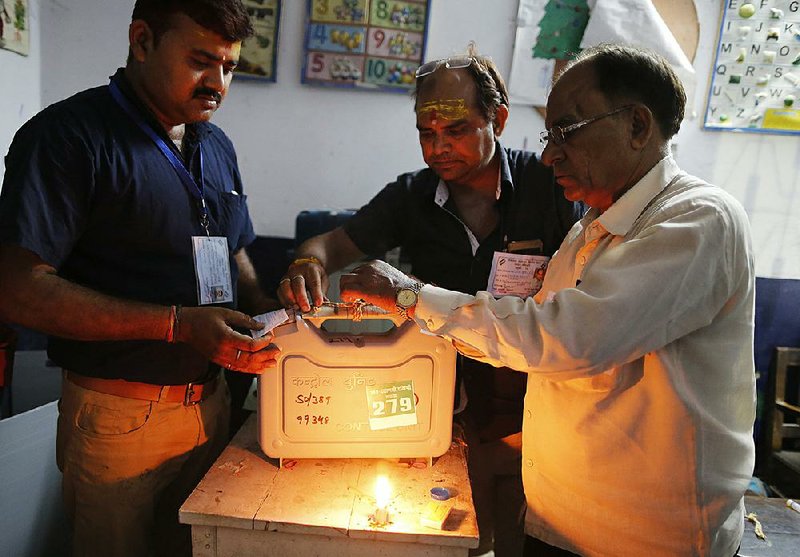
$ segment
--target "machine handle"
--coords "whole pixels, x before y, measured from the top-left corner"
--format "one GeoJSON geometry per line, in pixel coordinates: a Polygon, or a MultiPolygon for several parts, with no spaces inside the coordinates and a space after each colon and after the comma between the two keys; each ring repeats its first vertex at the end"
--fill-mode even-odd
{"type": "MultiPolygon", "coordinates": [[[[355,321],[355,312],[353,306],[322,306],[311,312],[302,314],[302,320],[313,323],[317,328],[321,327],[322,323],[329,320],[344,320],[355,321]]],[[[376,306],[370,305],[362,307],[361,314],[361,320],[389,320],[398,328],[408,321],[396,312],[388,312],[376,306]]]]}

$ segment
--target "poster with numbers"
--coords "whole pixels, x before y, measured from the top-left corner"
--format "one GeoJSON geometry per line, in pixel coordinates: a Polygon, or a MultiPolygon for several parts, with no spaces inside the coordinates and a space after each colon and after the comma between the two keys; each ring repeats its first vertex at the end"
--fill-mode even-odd
{"type": "Polygon", "coordinates": [[[784,134],[797,134],[800,130],[800,0],[724,0],[718,46],[711,80],[704,124],[704,129],[784,134]]]}
{"type": "Polygon", "coordinates": [[[277,50],[278,33],[282,0],[242,0],[247,11],[254,30],[254,35],[243,42],[241,49],[239,64],[236,70],[237,76],[255,78],[271,82],[276,82],[276,74],[275,70],[277,50]]]}
{"type": "Polygon", "coordinates": [[[408,91],[414,87],[414,72],[421,63],[425,47],[430,0],[308,0],[308,8],[302,76],[302,82],[307,84],[375,90],[408,91]]]}

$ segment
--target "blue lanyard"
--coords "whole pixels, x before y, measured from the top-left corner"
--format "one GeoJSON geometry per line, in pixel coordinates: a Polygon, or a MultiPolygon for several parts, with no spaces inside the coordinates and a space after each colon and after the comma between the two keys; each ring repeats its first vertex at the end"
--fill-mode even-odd
{"type": "Polygon", "coordinates": [[[200,214],[200,223],[208,237],[210,236],[209,227],[209,215],[204,196],[203,186],[204,182],[203,173],[203,157],[202,144],[199,145],[200,167],[200,181],[199,185],[187,169],[183,161],[178,158],[173,151],[151,126],[146,123],[139,112],[121,92],[116,82],[112,79],[109,84],[110,93],[119,106],[130,116],[143,132],[152,140],[174,168],[182,182],[191,195],[200,202],[199,206],[200,214]]]}

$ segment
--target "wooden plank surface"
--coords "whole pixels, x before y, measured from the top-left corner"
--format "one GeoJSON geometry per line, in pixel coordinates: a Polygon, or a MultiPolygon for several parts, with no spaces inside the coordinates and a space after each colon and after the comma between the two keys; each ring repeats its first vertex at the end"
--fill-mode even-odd
{"type": "Polygon", "coordinates": [[[432,467],[419,467],[422,463],[411,466],[405,463],[394,463],[386,461],[367,461],[362,472],[358,489],[359,493],[350,524],[350,537],[362,539],[389,540],[429,544],[449,545],[470,548],[477,547],[478,533],[463,447],[454,443],[446,454],[435,460],[432,467]],[[443,504],[452,505],[452,509],[441,530],[429,528],[420,524],[420,518],[425,507],[432,500],[430,490],[435,487],[446,487],[453,496],[443,504]],[[389,507],[391,523],[381,529],[369,525],[369,515],[375,510],[374,487],[378,474],[386,475],[393,488],[393,497],[389,507]]]}
{"type": "Polygon", "coordinates": [[[261,505],[268,495],[278,471],[278,462],[265,456],[258,445],[257,438],[257,423],[254,418],[248,419],[180,509],[179,518],[182,523],[196,525],[225,526],[248,529],[265,529],[266,525],[255,522],[255,518],[261,505]]]}
{"type": "Polygon", "coordinates": [[[280,470],[277,481],[256,515],[257,521],[267,523],[267,530],[274,531],[333,536],[347,536],[349,522],[353,507],[361,466],[361,460],[329,459],[320,460],[303,459],[294,461],[284,461],[284,468],[280,470]]]}
{"type": "Polygon", "coordinates": [[[378,540],[408,544],[436,545],[461,549],[478,546],[478,531],[462,444],[454,443],[446,454],[434,461],[433,465],[378,459],[305,459],[284,462],[284,468],[279,470],[277,461],[267,458],[258,446],[256,415],[246,421],[239,432],[182,507],[180,513],[181,522],[193,525],[215,526],[229,530],[226,539],[249,540],[249,536],[238,530],[252,530],[295,535],[316,535],[323,539],[347,538],[362,543],[378,540]],[[448,502],[453,508],[441,531],[422,526],[419,519],[423,509],[432,499],[429,490],[434,487],[446,487],[453,494],[448,502]],[[391,522],[384,527],[371,526],[369,518],[375,509],[374,487],[377,474],[385,474],[393,488],[390,510],[391,522]]]}

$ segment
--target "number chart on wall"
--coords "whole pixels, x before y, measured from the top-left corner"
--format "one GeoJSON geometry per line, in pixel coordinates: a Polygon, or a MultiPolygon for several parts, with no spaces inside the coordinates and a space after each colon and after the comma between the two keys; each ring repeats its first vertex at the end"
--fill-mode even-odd
{"type": "Polygon", "coordinates": [[[421,63],[425,47],[430,0],[309,0],[305,44],[305,58],[302,73],[302,82],[308,84],[376,90],[407,91],[414,87],[414,72],[421,63]]]}
{"type": "Polygon", "coordinates": [[[785,134],[800,134],[800,38],[800,0],[724,0],[723,9],[716,59],[712,75],[704,124],[705,129],[785,134]]]}

